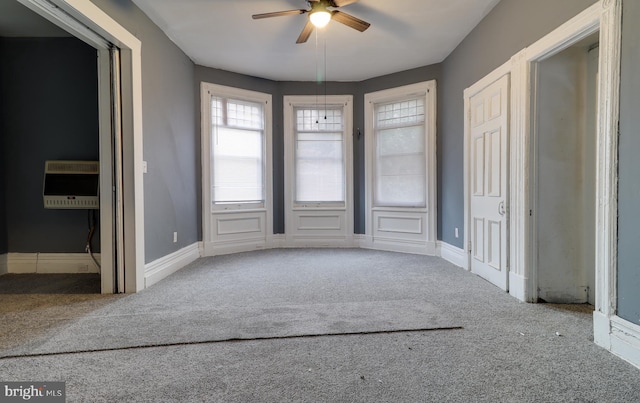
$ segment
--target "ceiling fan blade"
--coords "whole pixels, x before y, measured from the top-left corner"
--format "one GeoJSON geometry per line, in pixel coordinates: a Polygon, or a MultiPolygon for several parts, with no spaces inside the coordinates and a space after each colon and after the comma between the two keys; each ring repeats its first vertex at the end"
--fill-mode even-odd
{"type": "Polygon", "coordinates": [[[308,20],[301,33],[296,42],[298,44],[305,43],[309,38],[314,29],[315,26],[313,24],[310,20],[308,20]]]}
{"type": "Polygon", "coordinates": [[[252,15],[253,20],[254,19],[258,19],[274,17],[292,15],[297,15],[305,13],[309,11],[303,9],[299,9],[297,10],[292,10],[276,12],[257,14],[252,15]]]}
{"type": "Polygon", "coordinates": [[[343,24],[362,32],[369,28],[371,24],[367,22],[352,16],[346,13],[338,11],[332,11],[332,20],[343,24]]]}
{"type": "Polygon", "coordinates": [[[331,5],[334,7],[341,7],[354,3],[358,2],[360,0],[330,0],[331,5]]]}

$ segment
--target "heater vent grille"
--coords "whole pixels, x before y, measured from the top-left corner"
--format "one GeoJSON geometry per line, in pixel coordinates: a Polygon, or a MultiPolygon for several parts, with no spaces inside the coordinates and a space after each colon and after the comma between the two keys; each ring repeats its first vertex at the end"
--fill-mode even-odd
{"type": "Polygon", "coordinates": [[[98,161],[46,161],[45,173],[75,174],[99,174],[99,165],[98,161]]]}
{"type": "Polygon", "coordinates": [[[99,161],[45,161],[45,167],[43,190],[43,197],[44,207],[48,209],[99,209],[99,161]]]}

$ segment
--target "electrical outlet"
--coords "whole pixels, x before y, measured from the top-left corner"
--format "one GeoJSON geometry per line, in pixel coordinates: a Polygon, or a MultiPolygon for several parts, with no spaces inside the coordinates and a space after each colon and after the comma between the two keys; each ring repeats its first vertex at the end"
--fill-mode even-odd
{"type": "Polygon", "coordinates": [[[78,268],[78,272],[88,272],[89,270],[88,265],[86,264],[81,264],[78,268]]]}
{"type": "Polygon", "coordinates": [[[455,238],[459,238],[459,230],[456,226],[454,233],[455,231],[455,238]]]}
{"type": "Polygon", "coordinates": [[[173,242],[176,243],[177,243],[178,239],[178,234],[179,233],[175,232],[173,234],[173,242]]]}
{"type": "Polygon", "coordinates": [[[145,175],[148,171],[147,165],[147,161],[142,161],[142,168],[144,174],[145,172],[145,175]]]}

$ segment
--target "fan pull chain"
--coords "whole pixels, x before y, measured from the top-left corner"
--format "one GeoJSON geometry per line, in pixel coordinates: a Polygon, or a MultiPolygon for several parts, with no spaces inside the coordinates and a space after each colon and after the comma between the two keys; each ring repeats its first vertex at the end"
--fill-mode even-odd
{"type": "MultiPolygon", "coordinates": [[[[320,75],[318,57],[319,59],[318,52],[318,33],[319,29],[315,29],[315,51],[316,73],[316,83],[317,81],[316,89],[316,105],[318,105],[318,101],[319,93],[318,86],[320,83],[319,84],[318,80],[320,80],[320,75]]],[[[317,118],[315,122],[317,124],[319,124],[319,119],[317,118]]]]}
{"type": "Polygon", "coordinates": [[[324,119],[327,120],[327,115],[326,117],[327,111],[327,58],[326,35],[323,35],[324,45],[324,95],[325,111],[324,109],[325,114],[324,119]]]}

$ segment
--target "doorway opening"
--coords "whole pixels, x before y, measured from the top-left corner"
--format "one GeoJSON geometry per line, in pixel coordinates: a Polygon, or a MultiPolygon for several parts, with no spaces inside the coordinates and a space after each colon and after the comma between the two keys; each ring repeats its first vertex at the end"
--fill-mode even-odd
{"type": "Polygon", "coordinates": [[[15,0],[95,49],[97,53],[99,138],[100,184],[100,239],[101,265],[100,288],[102,293],[137,292],[144,288],[144,227],[142,135],[142,115],[141,42],[97,6],[85,0],[15,0]]]}
{"type": "Polygon", "coordinates": [[[1,280],[0,293],[66,292],[101,293],[100,263],[101,247],[100,231],[101,217],[98,207],[100,145],[98,106],[98,70],[96,49],[14,0],[3,3],[0,21],[0,57],[3,61],[0,71],[0,157],[4,168],[0,180],[0,252],[2,259],[0,273],[8,273],[1,280]]]}
{"type": "Polygon", "coordinates": [[[531,218],[532,238],[532,272],[535,289],[534,301],[557,303],[595,303],[596,182],[597,168],[596,164],[598,87],[599,33],[595,32],[574,44],[532,64],[532,80],[534,84],[534,97],[532,103],[532,140],[531,154],[533,181],[530,204],[533,208],[531,218]]]}

